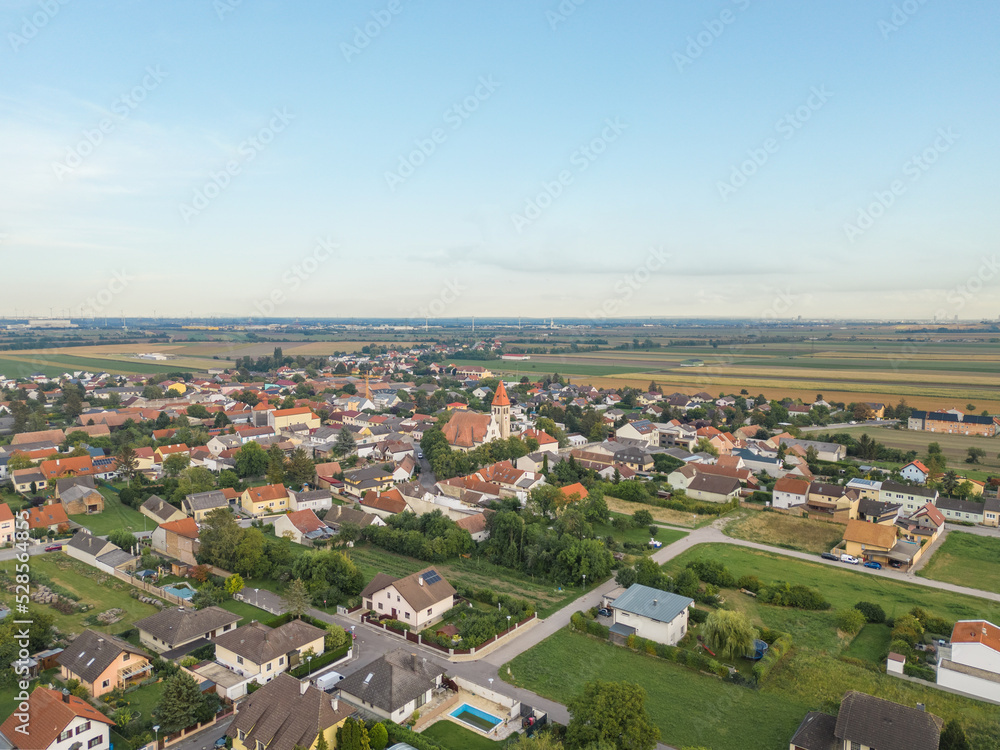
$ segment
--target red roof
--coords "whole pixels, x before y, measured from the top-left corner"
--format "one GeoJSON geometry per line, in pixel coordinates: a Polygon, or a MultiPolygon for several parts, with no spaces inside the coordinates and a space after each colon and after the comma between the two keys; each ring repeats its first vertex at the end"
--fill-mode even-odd
{"type": "Polygon", "coordinates": [[[43,750],[50,747],[71,722],[78,716],[89,721],[98,721],[113,726],[113,722],[89,703],[72,695],[64,697],[59,691],[39,686],[30,694],[28,702],[28,718],[26,722],[15,713],[8,717],[0,727],[0,733],[14,742],[18,748],[25,750],[43,750]]]}
{"type": "Polygon", "coordinates": [[[501,379],[498,384],[492,403],[492,406],[510,406],[510,401],[505,386],[504,381],[501,379]]]}

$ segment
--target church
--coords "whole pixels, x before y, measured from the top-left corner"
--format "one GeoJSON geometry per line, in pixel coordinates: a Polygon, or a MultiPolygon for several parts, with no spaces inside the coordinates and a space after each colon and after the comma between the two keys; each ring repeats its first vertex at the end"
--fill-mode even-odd
{"type": "Polygon", "coordinates": [[[492,402],[491,413],[487,414],[464,410],[454,412],[449,421],[443,428],[443,433],[450,448],[468,452],[486,443],[496,440],[509,438],[511,434],[510,424],[511,406],[503,380],[500,380],[492,402]]]}

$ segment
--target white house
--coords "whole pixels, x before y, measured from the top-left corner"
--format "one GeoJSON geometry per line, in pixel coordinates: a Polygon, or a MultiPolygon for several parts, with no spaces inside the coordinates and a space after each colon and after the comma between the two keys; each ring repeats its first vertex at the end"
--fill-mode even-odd
{"type": "Polygon", "coordinates": [[[950,659],[946,648],[942,650],[937,672],[937,681],[939,685],[995,702],[1000,702],[1000,628],[985,620],[963,620],[957,622],[952,633],[950,647],[950,659]]]}
{"type": "Polygon", "coordinates": [[[622,641],[630,635],[634,635],[668,645],[674,645],[687,633],[688,619],[688,608],[694,603],[693,599],[639,584],[633,584],[611,604],[614,622],[610,629],[612,636],[622,641]]]}
{"type": "Polygon", "coordinates": [[[88,702],[64,692],[39,686],[29,695],[27,712],[14,711],[0,726],[0,746],[38,750],[104,749],[110,747],[110,727],[114,725],[112,721],[88,702]]]}

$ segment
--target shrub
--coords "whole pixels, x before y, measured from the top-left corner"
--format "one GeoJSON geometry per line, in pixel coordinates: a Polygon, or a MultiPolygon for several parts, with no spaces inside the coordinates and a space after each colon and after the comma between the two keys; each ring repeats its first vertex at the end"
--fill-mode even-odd
{"type": "Polygon", "coordinates": [[[885,613],[882,607],[878,604],[865,601],[860,601],[854,605],[854,608],[861,611],[868,623],[883,623],[886,619],[885,613]]]}
{"type": "Polygon", "coordinates": [[[853,608],[839,610],[836,617],[838,629],[847,634],[852,636],[858,633],[866,623],[866,619],[864,615],[860,610],[853,608]]]}

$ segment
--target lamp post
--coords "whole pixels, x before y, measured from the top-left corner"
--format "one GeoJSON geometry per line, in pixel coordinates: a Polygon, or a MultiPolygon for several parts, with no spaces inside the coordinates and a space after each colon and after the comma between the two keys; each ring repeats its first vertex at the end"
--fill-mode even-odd
{"type": "Polygon", "coordinates": [[[158,741],[158,731],[160,727],[159,725],[154,725],[153,727],[155,735],[155,744],[157,749],[159,748],[158,741]]]}

